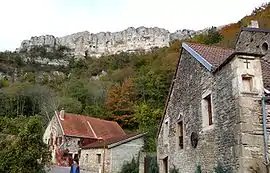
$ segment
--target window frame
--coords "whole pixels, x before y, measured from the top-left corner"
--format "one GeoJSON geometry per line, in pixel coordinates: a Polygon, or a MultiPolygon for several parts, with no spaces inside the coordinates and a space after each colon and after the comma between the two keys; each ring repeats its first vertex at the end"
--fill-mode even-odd
{"type": "Polygon", "coordinates": [[[164,122],[163,137],[163,142],[166,144],[168,144],[169,140],[168,142],[169,136],[169,131],[170,127],[169,118],[167,118],[167,120],[166,118],[164,122]]]}
{"type": "Polygon", "coordinates": [[[101,154],[99,152],[97,155],[96,153],[97,159],[97,163],[100,164],[101,164],[101,154]]]}
{"type": "Polygon", "coordinates": [[[212,128],[214,125],[215,124],[214,119],[214,112],[213,97],[213,93],[210,91],[206,92],[202,95],[201,109],[202,119],[202,124],[203,130],[207,130],[212,128]]]}
{"type": "Polygon", "coordinates": [[[182,150],[183,148],[184,150],[184,124],[183,120],[179,120],[177,123],[177,136],[178,144],[178,148],[182,150]],[[181,131],[180,128],[181,127],[181,131]],[[180,139],[181,137],[181,141],[180,139]],[[181,126],[180,125],[181,123],[181,126]]]}
{"type": "Polygon", "coordinates": [[[242,92],[246,93],[250,93],[254,91],[254,77],[253,75],[245,74],[246,75],[241,75],[242,90],[242,92]],[[245,86],[244,87],[245,83],[244,81],[248,81],[249,85],[249,90],[245,90],[246,87],[245,86]]]}

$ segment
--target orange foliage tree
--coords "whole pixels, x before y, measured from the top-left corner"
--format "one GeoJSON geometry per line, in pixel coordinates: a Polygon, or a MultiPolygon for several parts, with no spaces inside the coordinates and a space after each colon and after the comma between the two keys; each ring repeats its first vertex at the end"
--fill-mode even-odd
{"type": "Polygon", "coordinates": [[[110,119],[118,122],[122,127],[127,128],[131,128],[135,126],[135,120],[133,115],[134,107],[133,107],[135,100],[135,90],[133,81],[131,79],[127,79],[121,84],[123,85],[115,85],[110,88],[108,92],[107,99],[105,104],[106,108],[112,112],[112,114],[110,117],[110,119]]]}

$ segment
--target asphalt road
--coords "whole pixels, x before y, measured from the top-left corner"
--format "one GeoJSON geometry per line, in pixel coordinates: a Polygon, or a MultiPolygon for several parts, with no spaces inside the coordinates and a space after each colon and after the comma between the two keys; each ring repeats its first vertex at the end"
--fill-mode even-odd
{"type": "MultiPolygon", "coordinates": [[[[70,167],[65,167],[53,166],[49,168],[51,169],[46,172],[50,173],[69,173],[70,169],[70,167]]],[[[84,173],[89,173],[91,172],[84,171],[82,170],[79,172],[84,173]]]]}

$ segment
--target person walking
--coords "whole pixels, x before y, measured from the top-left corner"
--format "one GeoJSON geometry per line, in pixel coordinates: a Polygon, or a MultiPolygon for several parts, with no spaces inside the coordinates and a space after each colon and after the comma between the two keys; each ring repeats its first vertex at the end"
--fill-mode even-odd
{"type": "Polygon", "coordinates": [[[74,158],[73,163],[71,166],[70,173],[80,173],[80,168],[78,162],[78,161],[79,160],[75,159],[74,158]]]}

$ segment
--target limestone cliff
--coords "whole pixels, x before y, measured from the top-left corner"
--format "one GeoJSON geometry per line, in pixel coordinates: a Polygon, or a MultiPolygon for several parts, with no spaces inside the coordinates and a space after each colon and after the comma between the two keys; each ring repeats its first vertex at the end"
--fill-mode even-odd
{"type": "Polygon", "coordinates": [[[115,54],[121,52],[132,52],[141,49],[146,50],[150,50],[151,48],[168,46],[171,41],[177,39],[181,39],[193,37],[197,33],[192,30],[179,30],[173,33],[171,33],[165,29],[155,27],[153,28],[140,27],[138,28],[130,27],[125,30],[118,32],[102,32],[94,34],[87,31],[77,33],[69,35],[62,37],[55,37],[52,35],[48,35],[36,37],[37,36],[33,37],[29,40],[24,40],[21,44],[20,48],[17,49],[18,51],[23,50],[28,51],[34,46],[45,46],[49,49],[50,48],[56,48],[60,46],[65,46],[72,50],[74,55],[79,55],[86,56],[84,55],[94,56],[98,57],[102,55],[115,54]]]}

